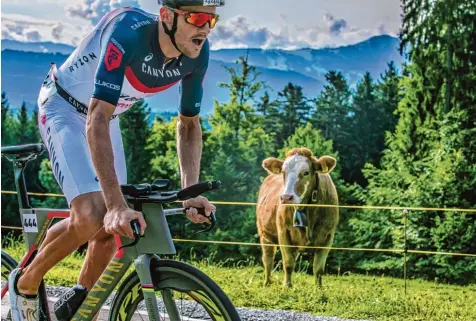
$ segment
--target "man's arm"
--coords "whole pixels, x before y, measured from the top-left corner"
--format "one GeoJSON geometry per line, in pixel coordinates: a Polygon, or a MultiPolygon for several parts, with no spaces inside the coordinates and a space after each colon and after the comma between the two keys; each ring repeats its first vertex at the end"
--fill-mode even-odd
{"type": "Polygon", "coordinates": [[[109,121],[115,109],[114,105],[98,99],[93,98],[90,103],[88,113],[86,127],[86,134],[93,164],[95,168],[102,191],[107,211],[104,221],[104,226],[107,233],[112,234],[118,234],[134,238],[130,222],[135,219],[139,220],[142,235],[146,227],[146,224],[141,213],[133,210],[127,205],[122,194],[114,166],[114,157],[109,127],[109,121]]]}
{"type": "Polygon", "coordinates": [[[87,140],[91,154],[92,159],[100,184],[102,188],[106,206],[108,210],[116,208],[125,208],[127,205],[122,194],[114,166],[114,158],[109,126],[109,122],[115,108],[112,104],[96,99],[92,99],[89,108],[86,128],[87,140]]]}
{"type": "Polygon", "coordinates": [[[199,116],[187,117],[179,114],[177,124],[177,150],[181,173],[181,185],[183,189],[191,185],[198,183],[200,168],[200,162],[202,150],[202,133],[199,116]]]}
{"type": "MultiPolygon", "coordinates": [[[[182,188],[198,183],[200,168],[200,161],[202,149],[202,134],[199,116],[187,117],[179,113],[177,124],[177,150],[181,172],[181,182],[182,188]]],[[[216,211],[216,207],[209,202],[208,199],[202,196],[187,200],[183,202],[183,206],[188,209],[187,216],[193,223],[202,223],[209,222],[208,219],[198,213],[198,208],[203,208],[205,212],[205,216],[210,216],[211,212],[216,211]]]]}
{"type": "MultiPolygon", "coordinates": [[[[197,60],[198,68],[184,78],[181,83],[180,90],[181,98],[179,108],[179,113],[177,125],[177,150],[181,172],[181,182],[182,188],[198,183],[200,168],[200,162],[202,150],[202,136],[201,125],[199,119],[199,115],[203,93],[203,81],[208,67],[209,53],[209,44],[207,40],[202,48],[202,52],[197,60]]],[[[206,217],[210,216],[211,212],[216,212],[216,207],[209,202],[205,196],[200,196],[195,198],[184,201],[183,205],[187,209],[187,217],[192,221],[196,223],[203,223],[209,220],[198,213],[198,209],[204,209],[206,217]]]]}

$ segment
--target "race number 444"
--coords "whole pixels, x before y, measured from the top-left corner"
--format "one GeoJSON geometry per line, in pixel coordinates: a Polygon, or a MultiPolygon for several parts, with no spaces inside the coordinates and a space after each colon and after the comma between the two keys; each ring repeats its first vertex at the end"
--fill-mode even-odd
{"type": "Polygon", "coordinates": [[[36,214],[24,214],[23,217],[23,221],[24,231],[27,232],[38,232],[37,219],[36,214]]]}

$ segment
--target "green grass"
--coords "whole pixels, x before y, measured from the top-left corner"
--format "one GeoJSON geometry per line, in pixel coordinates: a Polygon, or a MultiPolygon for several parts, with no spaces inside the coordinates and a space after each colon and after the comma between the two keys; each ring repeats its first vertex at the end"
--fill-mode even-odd
{"type": "MultiPolygon", "coordinates": [[[[190,263],[202,270],[216,281],[229,296],[236,306],[265,309],[282,309],[310,313],[316,315],[337,316],[343,318],[379,320],[476,320],[476,286],[455,286],[417,280],[408,280],[407,296],[404,295],[404,282],[400,279],[385,277],[375,277],[359,275],[348,275],[343,276],[327,275],[323,281],[324,285],[322,289],[316,288],[313,277],[302,273],[293,273],[293,289],[282,288],[281,283],[284,276],[282,272],[273,272],[274,284],[268,287],[262,286],[263,268],[259,266],[237,266],[228,269],[218,264],[210,265],[204,260],[190,263]]],[[[45,276],[47,285],[71,286],[75,284],[84,257],[73,253],[45,276]]],[[[7,241],[3,248],[18,261],[24,253],[23,247],[17,243],[7,241]]]]}

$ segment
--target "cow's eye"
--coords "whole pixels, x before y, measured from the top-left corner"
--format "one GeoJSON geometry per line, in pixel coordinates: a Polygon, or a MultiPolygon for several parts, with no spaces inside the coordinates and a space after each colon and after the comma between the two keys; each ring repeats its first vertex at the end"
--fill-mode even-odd
{"type": "Polygon", "coordinates": [[[307,172],[303,172],[305,173],[302,175],[307,176],[311,173],[309,171],[305,171],[307,172]]]}

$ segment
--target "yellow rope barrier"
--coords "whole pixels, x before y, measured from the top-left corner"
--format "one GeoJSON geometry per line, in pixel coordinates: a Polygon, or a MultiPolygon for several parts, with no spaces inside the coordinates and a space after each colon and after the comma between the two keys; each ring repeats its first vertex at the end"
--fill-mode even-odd
{"type": "MultiPolygon", "coordinates": [[[[406,250],[398,249],[382,249],[360,248],[352,248],[330,247],[308,246],[282,245],[280,247],[298,248],[307,249],[327,249],[332,250],[355,251],[377,252],[386,253],[402,253],[406,250]]],[[[218,244],[234,245],[253,246],[261,246],[262,244],[258,243],[237,242],[227,241],[210,241],[200,240],[178,239],[173,239],[174,241],[179,242],[199,243],[218,244]]],[[[463,253],[441,252],[432,251],[412,250],[407,250],[407,253],[422,254],[445,255],[453,256],[457,256],[476,257],[476,254],[463,253]]],[[[277,244],[263,244],[265,246],[280,246],[277,244]]]]}
{"type": "MultiPolygon", "coordinates": [[[[376,252],[385,253],[402,253],[406,250],[398,249],[383,249],[361,248],[328,247],[310,246],[282,245],[281,247],[293,248],[310,249],[327,249],[331,250],[352,251],[376,252]]],[[[277,244],[266,244],[246,242],[222,241],[204,240],[182,239],[178,238],[174,238],[173,241],[177,242],[188,243],[196,243],[215,244],[230,245],[253,246],[280,246],[277,244]]],[[[463,253],[441,252],[432,251],[412,250],[407,250],[407,253],[422,254],[442,255],[453,256],[476,257],[476,254],[463,253]]],[[[1,228],[9,229],[22,230],[22,227],[1,226],[1,228]]]]}
{"type": "MultiPolygon", "coordinates": [[[[26,194],[33,196],[37,196],[54,197],[63,197],[65,196],[61,194],[45,193],[41,193],[29,192],[26,194]]],[[[14,191],[13,191],[1,191],[2,194],[7,194],[14,195],[18,193],[14,191]]]]}
{"type": "MultiPolygon", "coordinates": [[[[440,208],[418,207],[410,207],[388,206],[358,206],[338,205],[316,204],[300,204],[299,207],[318,207],[358,209],[364,209],[368,210],[372,209],[393,210],[430,211],[448,211],[459,212],[476,213],[476,209],[447,208],[440,208]]],[[[258,204],[254,202],[237,202],[215,201],[209,201],[213,204],[218,205],[228,205],[251,206],[255,206],[258,204]]],[[[34,196],[57,197],[63,197],[65,196],[60,194],[44,193],[38,193],[28,192],[28,195],[34,196]]],[[[5,194],[18,194],[14,191],[0,191],[0,193],[5,194]]],[[[294,206],[291,204],[283,204],[286,206],[294,206]]]]}
{"type": "Polygon", "coordinates": [[[14,230],[23,230],[23,229],[22,227],[8,226],[1,226],[1,228],[9,229],[14,230]]]}

